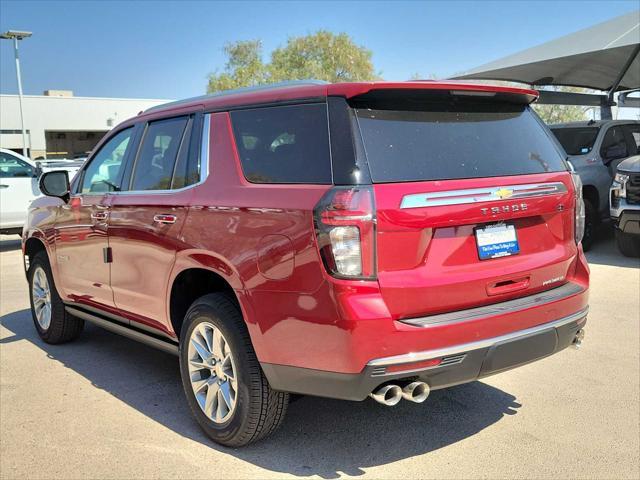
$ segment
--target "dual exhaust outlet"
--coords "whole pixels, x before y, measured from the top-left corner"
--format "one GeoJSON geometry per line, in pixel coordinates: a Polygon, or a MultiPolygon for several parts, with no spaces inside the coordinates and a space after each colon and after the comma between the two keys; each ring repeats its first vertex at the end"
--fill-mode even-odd
{"type": "MultiPolygon", "coordinates": [[[[417,403],[421,403],[426,400],[430,393],[430,388],[427,383],[420,381],[414,381],[401,388],[398,384],[387,384],[380,387],[368,395],[381,404],[388,406],[393,406],[397,404],[403,399],[417,403]]],[[[572,343],[574,348],[580,348],[585,336],[584,328],[577,331],[572,343]]]]}
{"type": "Polygon", "coordinates": [[[388,406],[393,406],[397,404],[403,399],[417,403],[421,403],[426,400],[430,393],[430,388],[427,383],[420,381],[414,381],[401,388],[400,386],[393,384],[388,384],[381,387],[368,395],[381,404],[388,406]]]}

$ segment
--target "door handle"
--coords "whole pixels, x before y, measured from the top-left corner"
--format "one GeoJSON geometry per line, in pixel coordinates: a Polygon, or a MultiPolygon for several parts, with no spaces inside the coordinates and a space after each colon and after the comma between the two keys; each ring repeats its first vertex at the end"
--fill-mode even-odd
{"type": "Polygon", "coordinates": [[[91,216],[91,219],[96,220],[106,220],[108,216],[108,212],[100,211],[98,212],[92,212],[90,216],[91,216]]]}
{"type": "Polygon", "coordinates": [[[175,223],[177,219],[176,215],[170,214],[155,214],[153,218],[154,222],[158,223],[167,224],[173,224],[175,223]]]}
{"type": "Polygon", "coordinates": [[[4,184],[0,184],[0,188],[5,189],[5,188],[9,188],[9,185],[4,184]]]}

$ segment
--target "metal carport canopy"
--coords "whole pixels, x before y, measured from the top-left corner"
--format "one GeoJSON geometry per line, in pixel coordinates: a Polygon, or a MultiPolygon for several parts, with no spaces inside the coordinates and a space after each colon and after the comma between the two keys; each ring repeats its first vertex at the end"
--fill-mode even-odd
{"type": "Polygon", "coordinates": [[[588,28],[522,51],[476,68],[453,78],[460,79],[485,79],[521,82],[536,86],[554,85],[559,86],[574,86],[610,92],[610,99],[615,91],[628,90],[640,88],[640,62],[638,53],[640,49],[640,11],[635,11],[588,28]]]}

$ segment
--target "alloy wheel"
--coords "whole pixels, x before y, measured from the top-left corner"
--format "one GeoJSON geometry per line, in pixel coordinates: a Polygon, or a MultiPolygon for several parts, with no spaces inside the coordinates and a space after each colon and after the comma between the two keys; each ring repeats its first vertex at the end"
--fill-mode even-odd
{"type": "Polygon", "coordinates": [[[51,291],[48,279],[46,273],[42,267],[38,266],[34,271],[31,290],[34,310],[38,323],[43,330],[47,330],[51,323],[52,308],[51,297],[51,291]]]}
{"type": "Polygon", "coordinates": [[[198,404],[205,415],[212,421],[219,424],[226,422],[232,415],[235,409],[237,401],[237,385],[236,370],[233,356],[228,343],[220,330],[212,324],[207,322],[202,322],[195,327],[190,336],[188,347],[188,367],[191,385],[198,404]]]}

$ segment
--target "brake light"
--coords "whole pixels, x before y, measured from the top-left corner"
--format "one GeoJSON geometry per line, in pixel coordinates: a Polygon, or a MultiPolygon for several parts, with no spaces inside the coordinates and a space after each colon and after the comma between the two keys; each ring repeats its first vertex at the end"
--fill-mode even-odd
{"type": "Polygon", "coordinates": [[[325,267],[330,274],[339,278],[358,279],[372,279],[376,276],[375,253],[376,248],[375,239],[375,209],[372,188],[367,186],[335,187],[328,191],[319,202],[314,211],[314,221],[319,250],[325,267]]]}

